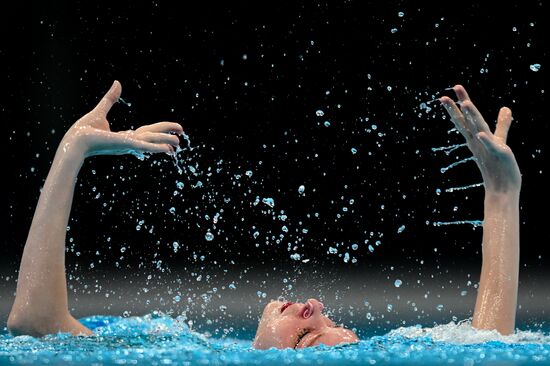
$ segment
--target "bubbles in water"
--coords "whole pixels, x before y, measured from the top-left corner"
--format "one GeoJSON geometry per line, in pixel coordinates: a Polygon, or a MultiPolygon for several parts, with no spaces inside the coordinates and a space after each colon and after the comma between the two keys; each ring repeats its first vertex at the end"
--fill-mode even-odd
{"type": "Polygon", "coordinates": [[[262,202],[272,208],[275,206],[275,203],[273,198],[264,198],[263,197],[262,202]]]}
{"type": "Polygon", "coordinates": [[[398,234],[402,233],[405,229],[405,225],[401,225],[398,229],[397,232],[398,234]]]}
{"type": "Polygon", "coordinates": [[[393,310],[393,305],[391,304],[387,304],[387,311],[390,312],[393,310]]]}
{"type": "Polygon", "coordinates": [[[374,252],[374,247],[372,245],[368,245],[368,248],[371,253],[374,252]]]}
{"type": "Polygon", "coordinates": [[[298,188],[298,193],[300,194],[304,194],[305,190],[305,186],[304,185],[300,185],[298,188]]]}
{"type": "Polygon", "coordinates": [[[402,281],[400,279],[396,279],[394,283],[394,285],[397,289],[398,288],[402,285],[402,281]]]}
{"type": "Polygon", "coordinates": [[[209,231],[205,234],[205,239],[208,241],[212,241],[214,238],[214,234],[209,231]]]}
{"type": "Polygon", "coordinates": [[[176,210],[175,207],[171,207],[169,210],[169,211],[171,214],[175,214],[176,210]]]}
{"type": "Polygon", "coordinates": [[[399,13],[398,11],[398,17],[403,17],[404,16],[404,12],[400,11],[399,13]]]}
{"type": "Polygon", "coordinates": [[[173,297],[173,299],[176,303],[177,302],[181,301],[181,297],[178,295],[177,295],[173,297]]]}
{"type": "Polygon", "coordinates": [[[354,243],[355,244],[351,244],[353,245],[351,246],[353,250],[357,250],[358,248],[358,244],[354,243]]]}
{"type": "Polygon", "coordinates": [[[320,117],[324,116],[324,112],[321,110],[317,110],[316,112],[316,116],[320,117]]]}
{"type": "Polygon", "coordinates": [[[294,260],[298,260],[296,261],[300,260],[301,256],[299,255],[301,254],[295,253],[291,255],[290,254],[290,258],[294,260]]]}
{"type": "Polygon", "coordinates": [[[245,173],[248,177],[252,177],[253,173],[251,170],[246,171],[245,173]]]}
{"type": "Polygon", "coordinates": [[[330,127],[331,123],[329,121],[325,121],[324,124],[325,127],[330,127]]]}
{"type": "Polygon", "coordinates": [[[438,311],[442,311],[444,308],[445,307],[441,304],[438,304],[436,307],[436,308],[438,311]]]}
{"type": "Polygon", "coordinates": [[[178,251],[180,246],[178,242],[176,241],[174,241],[173,244],[173,249],[174,253],[178,253],[176,252],[178,251]]]}
{"type": "Polygon", "coordinates": [[[530,66],[530,70],[534,72],[538,72],[540,70],[541,66],[540,64],[536,63],[535,64],[531,64],[530,66]]]}
{"type": "Polygon", "coordinates": [[[397,28],[392,28],[391,31],[392,35],[393,34],[397,32],[397,28]]]}
{"type": "Polygon", "coordinates": [[[355,148],[351,148],[352,155],[353,153],[355,155],[357,153],[357,149],[355,148]]]}
{"type": "Polygon", "coordinates": [[[339,251],[337,249],[333,247],[329,247],[328,252],[331,254],[335,254],[339,251]]]}

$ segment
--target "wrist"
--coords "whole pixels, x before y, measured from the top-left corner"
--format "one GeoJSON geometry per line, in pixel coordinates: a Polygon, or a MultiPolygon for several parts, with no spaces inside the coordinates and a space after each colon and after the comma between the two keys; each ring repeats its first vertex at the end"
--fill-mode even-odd
{"type": "Polygon", "coordinates": [[[520,189],[515,189],[504,191],[485,191],[485,196],[484,200],[486,205],[490,204],[492,206],[499,205],[497,206],[506,205],[519,205],[520,189]]]}
{"type": "Polygon", "coordinates": [[[65,135],[59,145],[56,153],[56,157],[62,157],[62,160],[68,163],[79,164],[81,165],[86,157],[86,152],[78,136],[74,134],[69,131],[65,135]]]}

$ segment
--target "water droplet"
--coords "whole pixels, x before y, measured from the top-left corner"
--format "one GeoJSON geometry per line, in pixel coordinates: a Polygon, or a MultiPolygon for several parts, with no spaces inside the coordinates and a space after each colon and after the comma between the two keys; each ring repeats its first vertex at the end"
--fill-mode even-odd
{"type": "Polygon", "coordinates": [[[177,295],[173,297],[173,299],[176,303],[177,302],[181,301],[181,296],[177,295]]]}
{"type": "Polygon", "coordinates": [[[287,233],[289,231],[287,227],[288,226],[283,226],[282,229],[283,232],[287,233]]]}
{"type": "Polygon", "coordinates": [[[178,242],[176,241],[174,241],[173,244],[173,250],[176,254],[180,246],[178,242]]]}
{"type": "Polygon", "coordinates": [[[401,225],[398,229],[397,232],[398,234],[402,233],[405,229],[405,225],[401,225]]]}
{"type": "Polygon", "coordinates": [[[444,308],[445,307],[441,304],[438,304],[436,307],[436,308],[438,311],[442,311],[444,308]]]}
{"type": "Polygon", "coordinates": [[[345,252],[344,257],[344,263],[348,263],[350,259],[349,253],[347,252],[345,252]]]}
{"type": "Polygon", "coordinates": [[[357,149],[355,148],[351,148],[351,153],[355,155],[357,153],[357,149]]]}
{"type": "Polygon", "coordinates": [[[397,32],[397,28],[392,28],[391,31],[392,35],[393,34],[397,32]]]}
{"type": "Polygon", "coordinates": [[[331,123],[329,121],[325,121],[324,124],[325,127],[330,127],[331,123]]]}
{"type": "Polygon", "coordinates": [[[368,248],[370,252],[374,252],[374,247],[372,245],[368,245],[368,248]]]}
{"type": "Polygon", "coordinates": [[[534,72],[538,72],[540,70],[541,66],[540,64],[536,63],[535,64],[531,64],[530,66],[530,70],[534,72]]]}
{"type": "Polygon", "coordinates": [[[404,12],[398,12],[398,17],[403,17],[404,16],[404,12]]]}
{"type": "Polygon", "coordinates": [[[255,239],[261,234],[257,231],[255,231],[253,234],[254,239],[255,239]]]}
{"type": "Polygon", "coordinates": [[[205,234],[205,239],[208,241],[212,241],[214,238],[214,234],[209,231],[205,234]]]}
{"type": "Polygon", "coordinates": [[[387,311],[390,312],[393,310],[393,305],[391,304],[387,304],[387,311]]]}
{"type": "Polygon", "coordinates": [[[303,194],[305,191],[305,187],[304,185],[300,185],[298,188],[298,192],[299,194],[303,194]]]}
{"type": "Polygon", "coordinates": [[[324,112],[321,110],[317,110],[316,112],[316,116],[320,117],[324,116],[324,112]]]}
{"type": "Polygon", "coordinates": [[[251,170],[246,171],[245,173],[248,177],[252,177],[253,173],[251,170]]]}
{"type": "Polygon", "coordinates": [[[175,214],[176,210],[175,207],[171,207],[169,210],[169,211],[171,214],[175,214]]]}
{"type": "Polygon", "coordinates": [[[353,250],[357,250],[358,248],[358,244],[354,243],[355,244],[351,244],[353,245],[351,246],[353,250]]]}
{"type": "Polygon", "coordinates": [[[436,190],[436,194],[439,195],[441,194],[441,189],[437,188],[436,190]]]}
{"type": "Polygon", "coordinates": [[[236,288],[235,284],[234,283],[230,283],[228,287],[233,290],[237,289],[236,288]]]}
{"type": "Polygon", "coordinates": [[[398,288],[402,285],[402,281],[400,279],[396,279],[394,283],[394,285],[397,289],[398,288]]]}

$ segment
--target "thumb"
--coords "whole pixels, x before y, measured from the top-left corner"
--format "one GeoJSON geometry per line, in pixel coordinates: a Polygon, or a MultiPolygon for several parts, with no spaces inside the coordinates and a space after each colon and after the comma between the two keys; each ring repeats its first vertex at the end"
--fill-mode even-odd
{"type": "Polygon", "coordinates": [[[498,116],[495,132],[495,136],[500,138],[506,143],[508,131],[510,127],[512,120],[512,113],[510,109],[506,107],[500,109],[498,116]]]}
{"type": "Polygon", "coordinates": [[[120,82],[115,80],[110,88],[94,109],[93,111],[101,114],[105,117],[113,105],[117,102],[120,97],[122,89],[120,82]]]}

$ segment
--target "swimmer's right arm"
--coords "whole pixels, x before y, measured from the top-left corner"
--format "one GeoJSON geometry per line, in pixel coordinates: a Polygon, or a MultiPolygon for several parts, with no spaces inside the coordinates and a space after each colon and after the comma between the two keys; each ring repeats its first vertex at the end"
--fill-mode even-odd
{"type": "Polygon", "coordinates": [[[472,325],[479,329],[496,330],[505,335],[514,332],[517,301],[519,266],[519,200],[521,184],[521,174],[513,153],[506,143],[508,131],[512,120],[511,110],[503,106],[498,115],[495,133],[491,132],[489,127],[461,85],[457,85],[453,88],[458,98],[458,104],[446,96],[440,99],[458,130],[465,138],[468,146],[472,152],[483,179],[485,189],[482,252],[482,269],[472,325]]]}
{"type": "Polygon", "coordinates": [[[141,127],[134,131],[112,132],[107,119],[107,113],[118,100],[121,93],[121,84],[116,80],[110,89],[95,108],[77,121],[66,133],[57,150],[37,204],[22,256],[17,283],[16,297],[8,318],[7,326],[12,334],[39,336],[60,332],[67,332],[77,335],[89,335],[93,332],[83,325],[71,315],[68,309],[68,303],[65,273],[65,238],[77,176],[85,158],[95,155],[120,155],[134,152],[143,153],[163,153],[173,154],[179,143],[179,138],[174,135],[183,133],[182,127],[177,123],[161,122],[141,127]]]}

